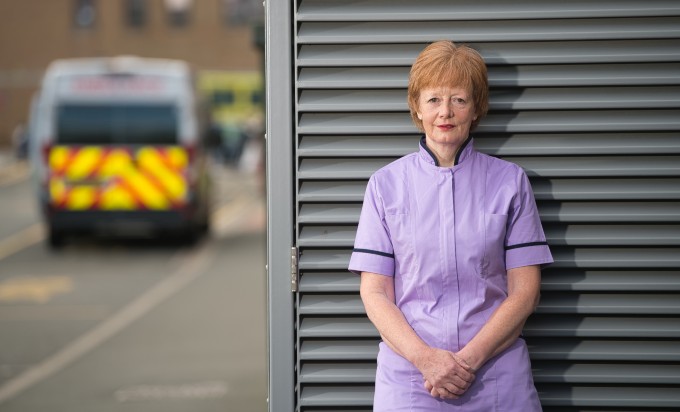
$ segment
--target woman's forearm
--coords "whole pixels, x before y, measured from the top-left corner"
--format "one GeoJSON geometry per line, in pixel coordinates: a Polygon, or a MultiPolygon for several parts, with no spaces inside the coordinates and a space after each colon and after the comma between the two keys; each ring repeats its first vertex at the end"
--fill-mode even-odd
{"type": "Polygon", "coordinates": [[[455,399],[467,390],[475,378],[471,368],[459,357],[452,353],[444,350],[430,347],[423,341],[411,327],[395,303],[393,278],[363,271],[361,282],[360,292],[368,317],[376,327],[386,343],[390,348],[410,362],[422,373],[425,381],[430,385],[431,395],[448,399],[455,399]]]}
{"type": "Polygon", "coordinates": [[[540,269],[536,266],[521,267],[508,271],[509,295],[505,300],[496,310],[477,334],[458,354],[474,368],[478,369],[487,361],[512,345],[520,334],[527,319],[535,309],[540,295],[540,269]]]}
{"type": "Polygon", "coordinates": [[[384,342],[394,351],[412,363],[416,363],[418,354],[422,353],[428,347],[411,327],[406,320],[403,314],[397,307],[390,297],[383,293],[378,291],[362,291],[361,295],[369,319],[378,330],[384,342]]]}

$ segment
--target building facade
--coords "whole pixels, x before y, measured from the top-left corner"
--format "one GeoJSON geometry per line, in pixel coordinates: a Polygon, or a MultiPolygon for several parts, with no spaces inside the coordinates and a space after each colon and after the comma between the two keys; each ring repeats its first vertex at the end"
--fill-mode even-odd
{"type": "Polygon", "coordinates": [[[263,56],[256,46],[254,24],[262,20],[263,10],[261,2],[232,0],[123,0],[119,1],[97,0],[21,0],[23,1],[0,1],[0,146],[9,146],[13,130],[27,120],[31,97],[37,88],[43,71],[52,60],[60,58],[106,56],[126,54],[147,57],[186,59],[198,70],[230,70],[241,71],[260,70],[263,56]]]}

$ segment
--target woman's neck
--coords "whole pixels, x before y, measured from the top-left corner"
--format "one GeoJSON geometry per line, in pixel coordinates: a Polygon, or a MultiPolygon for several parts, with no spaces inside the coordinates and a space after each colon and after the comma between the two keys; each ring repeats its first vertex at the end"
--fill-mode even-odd
{"type": "Polygon", "coordinates": [[[440,167],[450,167],[454,166],[455,161],[457,153],[461,146],[461,144],[439,144],[432,141],[426,138],[426,146],[430,149],[437,159],[440,167]]]}

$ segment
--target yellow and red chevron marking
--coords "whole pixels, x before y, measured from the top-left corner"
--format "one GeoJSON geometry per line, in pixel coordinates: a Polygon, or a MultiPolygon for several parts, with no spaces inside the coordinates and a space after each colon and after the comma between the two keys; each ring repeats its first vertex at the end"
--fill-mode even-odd
{"type": "Polygon", "coordinates": [[[187,202],[187,177],[188,155],[184,148],[177,146],[145,146],[135,150],[123,147],[117,148],[98,146],[84,146],[76,147],[59,145],[49,150],[48,161],[50,171],[48,184],[51,202],[54,207],[69,210],[165,210],[182,207],[187,202]]]}

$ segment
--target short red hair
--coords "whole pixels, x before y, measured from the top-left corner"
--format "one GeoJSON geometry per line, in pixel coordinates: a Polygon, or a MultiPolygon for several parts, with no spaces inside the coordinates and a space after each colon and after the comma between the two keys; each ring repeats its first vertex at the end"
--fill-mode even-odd
{"type": "Polygon", "coordinates": [[[446,86],[464,88],[472,99],[477,118],[472,123],[471,129],[475,128],[481,119],[488,112],[488,78],[486,65],[480,54],[475,50],[465,45],[456,45],[450,41],[437,41],[427,46],[417,57],[410,70],[408,85],[408,94],[407,98],[411,116],[418,129],[423,131],[422,121],[417,116],[420,94],[423,89],[446,86]]]}

